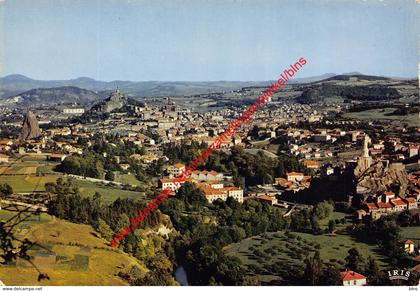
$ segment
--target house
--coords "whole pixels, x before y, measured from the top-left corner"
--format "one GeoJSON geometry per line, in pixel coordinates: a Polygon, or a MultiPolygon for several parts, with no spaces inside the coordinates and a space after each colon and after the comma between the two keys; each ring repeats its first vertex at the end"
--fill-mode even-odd
{"type": "Polygon", "coordinates": [[[395,194],[393,192],[389,191],[385,191],[382,195],[382,201],[386,202],[384,203],[389,203],[390,199],[391,199],[395,198],[395,194]]]}
{"type": "Polygon", "coordinates": [[[136,154],[131,155],[130,158],[135,160],[143,162],[147,164],[149,164],[155,161],[159,160],[159,157],[156,155],[152,153],[148,153],[144,155],[136,154]]]}
{"type": "Polygon", "coordinates": [[[409,254],[413,254],[415,251],[415,246],[413,241],[411,240],[406,240],[401,242],[403,244],[405,252],[409,254]]]}
{"type": "Polygon", "coordinates": [[[7,155],[1,154],[0,155],[0,163],[8,163],[9,161],[9,157],[7,155]]]}
{"type": "Polygon", "coordinates": [[[171,187],[172,191],[176,191],[181,185],[188,181],[191,182],[191,179],[187,179],[189,178],[182,180],[173,178],[163,178],[159,180],[159,185],[161,189],[162,190],[163,190],[169,187],[170,189],[171,187]]]}
{"type": "Polygon", "coordinates": [[[201,183],[197,183],[197,186],[204,192],[205,196],[209,203],[211,203],[216,200],[219,199],[226,201],[228,197],[231,197],[241,203],[243,202],[243,189],[236,187],[227,187],[219,188],[219,187],[217,183],[213,183],[213,185],[211,185],[212,183],[203,182],[201,183]],[[216,188],[212,186],[217,185],[217,188],[216,188]]]}
{"type": "Polygon", "coordinates": [[[363,217],[367,215],[367,212],[365,210],[361,209],[357,210],[356,211],[356,215],[357,219],[361,220],[363,217]]]}
{"type": "Polygon", "coordinates": [[[367,211],[367,213],[373,218],[371,219],[376,219],[380,218],[381,215],[380,211],[378,207],[375,203],[366,203],[365,207],[367,211]]]}
{"type": "Polygon", "coordinates": [[[211,203],[219,199],[226,201],[228,197],[228,194],[224,191],[221,190],[223,189],[215,189],[204,183],[200,183],[202,184],[199,184],[199,188],[203,191],[205,196],[209,203],[211,203]]]}
{"type": "Polygon", "coordinates": [[[393,212],[394,212],[394,207],[391,203],[377,202],[376,204],[378,208],[380,213],[383,214],[387,214],[393,212]]]}
{"type": "Polygon", "coordinates": [[[219,173],[215,171],[209,171],[203,170],[205,171],[200,171],[196,170],[191,173],[191,178],[198,181],[219,181],[223,180],[224,176],[223,173],[219,173]]]}
{"type": "Polygon", "coordinates": [[[223,182],[217,181],[206,181],[208,182],[204,182],[209,185],[211,185],[209,186],[215,189],[219,189],[224,188],[224,186],[223,182]]]}
{"type": "Polygon", "coordinates": [[[407,205],[407,209],[413,209],[417,208],[417,203],[416,199],[412,197],[407,197],[409,198],[405,198],[404,201],[405,201],[407,205]]]}
{"type": "Polygon", "coordinates": [[[304,178],[304,174],[299,172],[291,172],[286,174],[287,178],[287,181],[298,182],[303,180],[304,178]]]}
{"type": "Polygon", "coordinates": [[[419,146],[417,145],[410,145],[409,148],[409,157],[412,157],[418,155],[419,151],[419,146]]]}
{"type": "Polygon", "coordinates": [[[283,188],[286,188],[291,186],[292,184],[293,186],[293,182],[289,181],[284,178],[278,177],[279,178],[275,178],[275,185],[279,186],[283,188]]]}
{"type": "Polygon", "coordinates": [[[268,205],[273,205],[278,203],[277,199],[275,197],[266,195],[262,195],[264,196],[258,196],[257,199],[262,202],[265,203],[270,204],[268,205]]]}
{"type": "Polygon", "coordinates": [[[125,171],[129,169],[130,167],[130,165],[128,164],[120,164],[118,165],[122,168],[121,169],[125,171]]]}
{"type": "Polygon", "coordinates": [[[367,284],[366,279],[367,278],[363,275],[353,271],[346,271],[344,272],[340,272],[340,274],[343,284],[343,286],[363,286],[367,284]]]}
{"type": "Polygon", "coordinates": [[[180,175],[181,174],[184,169],[185,171],[185,165],[180,163],[176,163],[178,164],[168,166],[168,168],[166,170],[168,174],[176,177],[180,175]]]}
{"type": "Polygon", "coordinates": [[[320,167],[320,163],[318,161],[306,160],[305,160],[303,164],[309,169],[318,169],[320,167]]]}
{"type": "Polygon", "coordinates": [[[236,200],[241,203],[243,202],[243,189],[236,187],[227,187],[219,189],[227,193],[228,197],[232,197],[236,200]]]}
{"type": "Polygon", "coordinates": [[[390,202],[394,207],[395,211],[402,211],[406,209],[407,209],[408,206],[406,202],[404,202],[401,198],[397,198],[395,199],[391,199],[390,202]]]}

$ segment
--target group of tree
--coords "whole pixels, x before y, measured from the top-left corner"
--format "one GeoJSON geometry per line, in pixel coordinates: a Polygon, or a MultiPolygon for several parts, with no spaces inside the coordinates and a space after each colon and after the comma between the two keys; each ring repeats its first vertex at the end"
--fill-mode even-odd
{"type": "MultiPolygon", "coordinates": [[[[319,221],[320,220],[328,218],[333,211],[334,207],[333,203],[325,201],[317,204],[311,208],[304,208],[300,210],[295,211],[291,214],[290,221],[290,229],[294,231],[305,232],[316,234],[321,234],[323,231],[320,226],[319,221]]],[[[334,220],[334,226],[329,224],[328,227],[328,231],[333,232],[335,227],[336,222],[334,220]]]]}
{"type": "Polygon", "coordinates": [[[0,184],[0,198],[5,197],[7,197],[13,194],[13,189],[9,184],[5,183],[4,184],[0,184]]]}
{"type": "Polygon", "coordinates": [[[206,163],[205,167],[207,170],[224,171],[229,171],[232,175],[234,184],[239,187],[260,185],[263,184],[270,184],[274,182],[274,178],[284,176],[287,172],[298,171],[306,172],[305,167],[298,161],[296,157],[282,154],[277,158],[270,158],[261,151],[256,154],[246,153],[243,148],[239,146],[233,146],[230,153],[220,151],[213,154],[206,163]]]}
{"type": "Polygon", "coordinates": [[[402,268],[407,267],[409,263],[401,241],[400,228],[397,223],[395,215],[391,215],[387,216],[383,216],[377,220],[366,219],[363,223],[361,223],[347,230],[358,239],[365,242],[377,244],[381,250],[387,250],[383,253],[389,258],[392,266],[402,268]]]}
{"type": "MultiPolygon", "coordinates": [[[[123,171],[119,164],[124,163],[131,164],[129,165],[135,167],[134,171],[135,175],[139,177],[140,180],[147,176],[146,171],[147,168],[129,157],[134,154],[138,154],[142,155],[146,153],[144,147],[140,147],[130,141],[122,142],[117,135],[110,135],[106,136],[102,135],[97,135],[90,141],[91,145],[85,144],[84,155],[73,155],[68,157],[57,166],[56,170],[65,173],[95,178],[105,179],[113,181],[115,178],[115,171],[119,172],[123,171]],[[119,156],[119,161],[115,158],[119,156]]],[[[148,172],[153,172],[157,169],[155,167],[148,172]]]]}
{"type": "Polygon", "coordinates": [[[163,153],[170,161],[175,162],[181,162],[186,164],[190,163],[193,159],[199,155],[201,151],[205,150],[207,148],[207,144],[203,142],[201,143],[194,141],[188,143],[185,141],[180,142],[179,144],[174,142],[166,143],[161,146],[163,153]]]}
{"type": "Polygon", "coordinates": [[[316,286],[320,285],[329,286],[334,286],[341,285],[342,283],[339,270],[335,265],[331,264],[325,264],[321,258],[319,250],[317,250],[312,257],[306,257],[305,262],[304,272],[302,280],[305,285],[316,286]]]}
{"type": "Polygon", "coordinates": [[[105,175],[105,170],[104,165],[107,165],[107,167],[117,166],[115,162],[113,163],[105,163],[105,159],[104,157],[92,152],[87,152],[82,155],[75,155],[67,157],[58,165],[56,166],[56,170],[61,172],[88,177],[103,179],[105,175]]]}

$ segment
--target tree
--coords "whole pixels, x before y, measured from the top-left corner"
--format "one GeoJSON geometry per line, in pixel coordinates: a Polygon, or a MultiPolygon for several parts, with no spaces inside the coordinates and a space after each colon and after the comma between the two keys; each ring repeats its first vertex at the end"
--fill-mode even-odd
{"type": "Polygon", "coordinates": [[[107,240],[109,240],[111,239],[113,235],[113,231],[112,230],[109,226],[104,220],[99,218],[98,222],[98,226],[97,230],[101,235],[101,236],[107,240]]]}
{"type": "Polygon", "coordinates": [[[399,225],[405,227],[410,225],[411,217],[411,215],[409,211],[407,210],[405,211],[404,211],[398,215],[398,221],[399,225]]]}
{"type": "Polygon", "coordinates": [[[370,257],[369,256],[365,269],[365,274],[368,279],[369,286],[370,285],[379,285],[381,282],[381,278],[382,274],[374,258],[370,257]]]}
{"type": "Polygon", "coordinates": [[[304,276],[307,281],[308,284],[314,286],[319,284],[322,272],[322,267],[323,263],[320,257],[320,255],[319,251],[316,251],[313,257],[305,260],[305,267],[304,276]]]}
{"type": "Polygon", "coordinates": [[[342,285],[342,279],[341,281],[340,271],[335,267],[336,266],[332,264],[325,267],[323,271],[320,280],[320,285],[331,286],[337,286],[342,285]]]}
{"type": "Polygon", "coordinates": [[[361,266],[363,262],[363,257],[361,256],[356,248],[352,248],[348,250],[348,255],[345,259],[346,263],[346,268],[347,268],[353,271],[360,272],[361,272],[361,266]]]}
{"type": "Polygon", "coordinates": [[[115,175],[113,171],[107,171],[105,175],[105,179],[110,181],[114,181],[115,179],[115,175]]]}
{"type": "Polygon", "coordinates": [[[333,220],[329,220],[328,226],[328,230],[331,234],[332,233],[335,231],[336,227],[336,222],[333,220]]]}
{"type": "Polygon", "coordinates": [[[9,184],[5,183],[6,184],[0,185],[0,197],[7,197],[13,194],[13,189],[9,184]]]}
{"type": "Polygon", "coordinates": [[[334,210],[334,206],[328,202],[324,201],[315,205],[315,206],[313,209],[313,215],[319,219],[323,219],[329,217],[333,211],[334,210]]]}

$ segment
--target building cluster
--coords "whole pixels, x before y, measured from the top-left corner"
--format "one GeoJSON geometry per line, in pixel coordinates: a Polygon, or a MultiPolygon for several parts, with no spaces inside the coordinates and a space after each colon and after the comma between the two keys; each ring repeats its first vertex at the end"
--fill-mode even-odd
{"type": "MultiPolygon", "coordinates": [[[[406,129],[402,127],[393,127],[393,133],[383,135],[372,142],[363,130],[349,130],[359,121],[326,119],[332,113],[340,112],[342,105],[308,105],[279,101],[274,99],[252,117],[252,127],[246,124],[221,147],[228,148],[237,144],[249,149],[259,148],[269,150],[263,143],[272,140],[279,144],[279,153],[295,156],[306,170],[290,171],[284,176],[275,178],[273,190],[257,189],[258,197],[267,197],[274,204],[284,191],[295,193],[309,188],[314,177],[328,176],[332,179],[347,168],[358,165],[357,172],[383,163],[382,171],[399,173],[399,168],[406,168],[401,162],[412,158],[415,165],[420,143],[402,137],[406,129]],[[295,126],[302,122],[313,126],[295,126]],[[321,121],[325,128],[316,128],[321,121]],[[363,148],[362,155],[359,148],[363,148]]],[[[46,123],[51,125],[41,131],[37,127],[34,134],[29,134],[27,139],[23,140],[0,139],[0,163],[10,162],[12,155],[28,153],[46,156],[48,160],[59,162],[71,155],[83,154],[84,148],[92,146],[94,137],[97,133],[116,135],[121,142],[134,144],[145,149],[145,154],[131,154],[130,159],[142,164],[149,164],[162,159],[166,164],[170,164],[169,159],[163,155],[163,146],[168,143],[185,144],[196,142],[209,145],[225,130],[229,123],[240,114],[244,106],[235,108],[227,107],[217,110],[205,112],[195,112],[186,107],[177,106],[170,98],[158,104],[133,102],[118,90],[111,94],[109,98],[94,106],[92,112],[96,114],[103,112],[107,114],[106,118],[93,118],[88,122],[61,123],[59,127],[53,127],[50,114],[45,114],[41,110],[36,116],[40,123],[46,123]]],[[[386,214],[413,208],[419,199],[419,176],[411,173],[408,177],[408,187],[401,193],[396,193],[394,197],[386,199],[387,190],[368,189],[369,181],[362,181],[357,188],[357,193],[365,196],[363,208],[359,209],[358,216],[369,215],[375,218],[386,214]]],[[[201,171],[194,171],[190,177],[203,191],[210,202],[218,198],[226,200],[230,195],[241,202],[243,198],[243,189],[231,187],[230,181],[221,173],[201,171]]],[[[184,165],[177,164],[166,167],[167,177],[161,179],[161,187],[171,184],[171,179],[177,176],[184,165]]],[[[90,118],[88,113],[75,106],[62,109],[66,114],[83,114],[90,118]]],[[[20,120],[7,123],[20,131],[23,127],[20,120]]],[[[248,88],[231,93],[246,96],[251,94],[248,88]]],[[[35,115],[24,126],[31,133],[35,115]]],[[[130,166],[126,161],[118,164],[125,171],[130,171],[130,166]]],[[[252,190],[247,193],[253,195],[252,190]]]]}
{"type": "Polygon", "coordinates": [[[169,187],[174,190],[178,188],[177,183],[182,184],[186,182],[191,182],[201,189],[209,203],[219,199],[226,201],[230,196],[242,204],[244,196],[243,189],[231,186],[225,186],[226,183],[231,184],[230,177],[226,176],[222,173],[214,171],[200,171],[196,170],[192,172],[190,177],[184,181],[175,181],[175,177],[181,174],[185,168],[184,164],[178,163],[174,165],[169,165],[166,170],[168,176],[159,180],[160,188],[163,190],[169,187]]]}

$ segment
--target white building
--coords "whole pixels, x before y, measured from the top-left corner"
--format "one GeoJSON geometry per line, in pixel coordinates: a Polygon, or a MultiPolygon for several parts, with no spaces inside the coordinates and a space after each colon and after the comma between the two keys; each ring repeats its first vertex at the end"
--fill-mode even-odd
{"type": "Polygon", "coordinates": [[[63,111],[64,114],[83,114],[85,111],[85,109],[83,108],[64,108],[63,111]]]}
{"type": "Polygon", "coordinates": [[[364,275],[357,273],[353,271],[347,271],[343,272],[340,272],[341,277],[343,284],[343,286],[363,286],[367,284],[366,279],[366,278],[364,275]]]}
{"type": "Polygon", "coordinates": [[[180,175],[185,168],[185,165],[180,163],[176,163],[178,164],[168,166],[168,168],[166,170],[169,175],[173,176],[177,177],[176,176],[180,175]]]}

